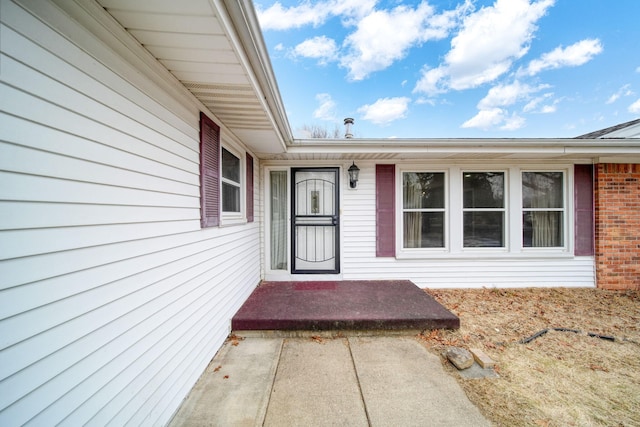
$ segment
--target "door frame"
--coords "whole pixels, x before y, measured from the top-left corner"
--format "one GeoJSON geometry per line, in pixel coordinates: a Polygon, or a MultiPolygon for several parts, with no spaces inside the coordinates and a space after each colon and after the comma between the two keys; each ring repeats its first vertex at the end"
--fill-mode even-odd
{"type": "Polygon", "coordinates": [[[340,258],[341,237],[340,226],[341,219],[340,216],[340,202],[341,198],[340,191],[340,167],[290,167],[290,190],[289,194],[290,212],[290,263],[290,274],[340,274],[341,267],[340,258]],[[295,177],[297,171],[304,172],[331,172],[335,174],[334,190],[334,212],[333,219],[331,224],[326,224],[334,227],[334,269],[328,270],[296,269],[295,266],[296,250],[295,252],[296,238],[296,202],[295,177]]]}

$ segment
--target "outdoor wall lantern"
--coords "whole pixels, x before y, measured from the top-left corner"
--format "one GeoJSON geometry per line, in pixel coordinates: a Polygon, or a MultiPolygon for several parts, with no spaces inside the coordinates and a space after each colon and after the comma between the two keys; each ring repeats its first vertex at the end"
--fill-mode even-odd
{"type": "Polygon", "coordinates": [[[354,162],[352,162],[352,164],[348,169],[349,178],[350,182],[350,188],[356,188],[360,169],[356,166],[354,162]]]}

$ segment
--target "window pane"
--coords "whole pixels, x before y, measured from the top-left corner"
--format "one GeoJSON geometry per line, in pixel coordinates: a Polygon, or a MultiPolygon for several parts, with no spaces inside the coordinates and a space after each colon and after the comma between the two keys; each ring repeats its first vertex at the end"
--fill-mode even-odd
{"type": "Polygon", "coordinates": [[[421,173],[411,172],[403,174],[403,208],[408,209],[433,208],[444,208],[445,204],[444,183],[444,173],[421,173]]]}
{"type": "Polygon", "coordinates": [[[464,226],[464,247],[504,247],[504,212],[483,212],[464,212],[463,216],[464,226]]]}
{"type": "Polygon", "coordinates": [[[504,208],[504,172],[491,172],[473,173],[465,172],[463,175],[463,189],[464,193],[463,200],[463,208],[504,208]]]}
{"type": "Polygon", "coordinates": [[[545,212],[543,211],[523,212],[523,247],[561,247],[564,245],[563,240],[563,213],[558,211],[545,212]]]}
{"type": "Polygon", "coordinates": [[[287,270],[287,176],[287,171],[270,171],[270,177],[271,213],[270,217],[271,261],[271,270],[287,270]]]}
{"type": "Polygon", "coordinates": [[[227,183],[222,183],[222,204],[224,212],[240,212],[240,188],[227,183]]]}
{"type": "Polygon", "coordinates": [[[444,212],[404,212],[404,229],[403,240],[405,248],[439,248],[444,247],[444,212]]]}
{"type": "Polygon", "coordinates": [[[563,172],[523,172],[522,178],[523,208],[563,208],[563,172]]]}
{"type": "Polygon", "coordinates": [[[223,148],[222,151],[222,176],[227,179],[231,180],[235,182],[240,183],[240,159],[231,153],[227,150],[223,148]]]}

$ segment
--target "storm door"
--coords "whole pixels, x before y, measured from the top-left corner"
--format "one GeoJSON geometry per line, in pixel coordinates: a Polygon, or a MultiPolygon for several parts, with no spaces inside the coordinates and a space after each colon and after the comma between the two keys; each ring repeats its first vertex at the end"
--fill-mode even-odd
{"type": "Polygon", "coordinates": [[[339,273],[339,179],[338,168],[292,168],[292,273],[331,274],[339,273]]]}

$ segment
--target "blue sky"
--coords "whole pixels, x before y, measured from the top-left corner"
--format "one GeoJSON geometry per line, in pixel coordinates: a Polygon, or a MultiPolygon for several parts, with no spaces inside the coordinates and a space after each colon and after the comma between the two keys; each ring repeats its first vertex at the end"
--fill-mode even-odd
{"type": "Polygon", "coordinates": [[[305,138],[303,126],[320,126],[332,131],[347,117],[355,118],[354,135],[361,138],[572,137],[640,117],[640,0],[368,0],[255,0],[255,6],[291,127],[296,137],[305,138]]]}

